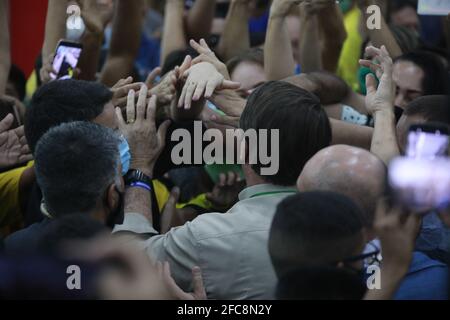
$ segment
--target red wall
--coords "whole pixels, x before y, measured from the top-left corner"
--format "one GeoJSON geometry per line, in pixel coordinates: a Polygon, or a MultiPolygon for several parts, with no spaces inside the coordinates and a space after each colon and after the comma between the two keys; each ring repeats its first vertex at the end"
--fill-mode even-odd
{"type": "Polygon", "coordinates": [[[47,0],[13,0],[8,2],[10,3],[10,27],[11,37],[12,59],[13,63],[19,66],[28,77],[33,70],[36,58],[40,52],[43,43],[45,27],[45,20],[47,8],[47,0]]]}

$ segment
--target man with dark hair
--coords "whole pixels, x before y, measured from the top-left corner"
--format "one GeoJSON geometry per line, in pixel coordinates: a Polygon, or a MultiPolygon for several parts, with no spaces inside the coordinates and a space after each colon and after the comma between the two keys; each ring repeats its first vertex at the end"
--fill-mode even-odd
{"type": "Polygon", "coordinates": [[[261,163],[253,165],[247,163],[242,166],[248,187],[239,194],[239,202],[225,214],[213,213],[200,216],[191,222],[171,230],[164,235],[158,235],[146,217],[141,215],[125,215],[124,225],[116,227],[116,232],[131,232],[149,237],[144,243],[150,256],[161,261],[168,261],[177,284],[184,289],[190,288],[191,280],[191,268],[198,265],[203,271],[205,288],[210,299],[251,299],[272,298],[276,282],[276,278],[267,249],[267,241],[272,220],[277,204],[289,195],[296,193],[295,182],[304,164],[319,150],[329,145],[331,138],[330,124],[325,112],[314,95],[293,85],[282,82],[268,82],[253,92],[248,101],[240,121],[241,129],[267,129],[270,136],[272,130],[279,130],[279,153],[271,156],[279,156],[280,171],[270,176],[262,176],[264,167],[261,163]]]}
{"type": "Polygon", "coordinates": [[[49,219],[40,224],[35,224],[31,227],[17,232],[6,239],[5,246],[7,252],[13,253],[26,252],[33,248],[42,231],[51,219],[74,214],[86,214],[105,224],[112,226],[123,213],[123,199],[124,187],[123,180],[120,174],[120,160],[118,146],[119,137],[111,130],[99,125],[87,122],[72,122],[50,129],[40,140],[35,149],[35,168],[37,180],[43,195],[43,201],[41,205],[41,211],[46,214],[49,219]]]}
{"type": "Polygon", "coordinates": [[[448,74],[443,64],[436,55],[428,52],[420,51],[416,51],[402,55],[395,60],[393,72],[393,77],[396,87],[396,91],[395,106],[405,109],[407,105],[415,99],[422,96],[429,95],[441,95],[446,93],[448,78],[448,74]]]}
{"type": "Polygon", "coordinates": [[[284,199],[277,207],[270,231],[269,242],[269,253],[276,273],[279,278],[300,267],[331,266],[351,267],[362,270],[363,266],[362,261],[356,261],[356,264],[347,264],[346,260],[362,253],[365,246],[364,225],[364,218],[360,209],[347,197],[330,192],[323,192],[317,191],[297,194],[284,199]]]}
{"type": "Polygon", "coordinates": [[[90,121],[115,130],[118,126],[114,106],[111,101],[113,96],[112,92],[105,86],[99,83],[76,80],[63,80],[61,81],[54,81],[40,87],[33,96],[30,106],[27,111],[25,125],[25,133],[30,149],[34,152],[37,143],[42,136],[51,128],[67,122],[80,121],[90,121]]]}

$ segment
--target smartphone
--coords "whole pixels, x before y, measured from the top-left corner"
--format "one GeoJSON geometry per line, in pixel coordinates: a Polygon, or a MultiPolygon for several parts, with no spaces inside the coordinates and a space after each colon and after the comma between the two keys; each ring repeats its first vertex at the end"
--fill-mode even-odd
{"type": "Polygon", "coordinates": [[[8,130],[16,129],[17,128],[21,125],[19,113],[13,101],[8,100],[0,98],[0,121],[1,121],[9,114],[11,114],[15,117],[11,126],[8,130]]]}
{"type": "Polygon", "coordinates": [[[66,79],[70,79],[73,77],[73,73],[78,63],[82,50],[82,44],[63,40],[58,43],[53,63],[53,67],[57,74],[50,74],[50,76],[53,80],[57,79],[62,80],[66,79]]]}
{"type": "Polygon", "coordinates": [[[427,159],[445,156],[447,155],[450,140],[448,127],[442,124],[438,124],[428,123],[430,124],[413,125],[410,127],[407,140],[406,156],[419,159],[423,158],[427,159]]]}
{"type": "Polygon", "coordinates": [[[447,209],[450,205],[450,158],[419,159],[404,157],[394,159],[390,164],[388,171],[388,182],[390,191],[394,201],[399,204],[416,212],[426,212],[435,209],[447,209]]]}

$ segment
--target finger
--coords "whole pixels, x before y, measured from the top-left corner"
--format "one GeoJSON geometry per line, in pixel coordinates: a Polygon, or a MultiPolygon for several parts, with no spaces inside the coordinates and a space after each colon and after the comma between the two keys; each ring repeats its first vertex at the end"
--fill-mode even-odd
{"type": "Polygon", "coordinates": [[[377,56],[381,55],[381,49],[377,48],[373,46],[370,46],[366,48],[365,51],[366,56],[373,58],[377,56]]]}
{"type": "Polygon", "coordinates": [[[193,282],[193,286],[195,298],[201,300],[205,300],[207,299],[206,292],[203,282],[202,272],[200,268],[201,267],[195,266],[192,270],[193,282]]]}
{"type": "Polygon", "coordinates": [[[171,293],[177,298],[181,300],[189,299],[189,295],[184,292],[176,283],[172,277],[171,275],[170,266],[166,261],[163,265],[163,278],[171,293]]]}
{"type": "Polygon", "coordinates": [[[191,47],[199,53],[199,54],[206,53],[204,48],[197,42],[195,40],[191,39],[189,43],[191,47]]]}
{"type": "Polygon", "coordinates": [[[179,108],[182,108],[184,106],[186,94],[188,85],[190,84],[186,83],[185,82],[185,86],[184,84],[179,100],[178,105],[179,108]]]}
{"type": "Polygon", "coordinates": [[[115,108],[116,115],[119,123],[119,126],[123,126],[125,125],[125,121],[124,121],[122,112],[121,108],[117,107],[118,108],[115,108]]]}
{"type": "Polygon", "coordinates": [[[19,157],[19,162],[21,163],[25,163],[30,161],[33,160],[33,155],[32,157],[31,153],[26,153],[28,154],[22,155],[19,157]]]}
{"type": "Polygon", "coordinates": [[[210,121],[219,125],[229,126],[235,128],[237,128],[239,125],[239,118],[237,117],[233,117],[224,115],[214,114],[216,115],[212,115],[210,121]]]}
{"type": "Polygon", "coordinates": [[[165,205],[163,212],[163,214],[168,214],[172,215],[176,209],[176,205],[179,199],[180,194],[180,190],[178,187],[174,187],[171,191],[170,195],[165,205]]]}
{"type": "Polygon", "coordinates": [[[148,90],[146,85],[143,85],[140,90],[137,104],[136,109],[137,111],[136,120],[139,121],[144,119],[146,113],[147,99],[147,94],[148,90]]]}
{"type": "Polygon", "coordinates": [[[238,82],[236,82],[228,80],[224,80],[222,84],[221,89],[239,89],[241,86],[242,85],[238,82]]]}
{"type": "Polygon", "coordinates": [[[130,90],[135,90],[136,92],[140,90],[143,84],[142,82],[138,82],[136,83],[128,84],[124,84],[124,85],[114,90],[114,94],[116,97],[120,97],[127,96],[130,90]]]}
{"type": "Polygon", "coordinates": [[[153,69],[148,76],[145,82],[148,88],[152,88],[154,84],[157,77],[161,74],[162,70],[162,68],[160,67],[156,67],[158,68],[153,69]]]}
{"type": "Polygon", "coordinates": [[[190,55],[187,55],[184,60],[181,66],[180,67],[180,74],[184,74],[185,71],[189,69],[191,65],[192,59],[190,55]]]}
{"type": "Polygon", "coordinates": [[[367,93],[368,95],[373,94],[375,94],[377,90],[377,83],[375,78],[373,74],[369,74],[367,75],[366,76],[366,83],[367,93]]]}
{"type": "Polygon", "coordinates": [[[208,81],[205,91],[204,97],[207,99],[209,99],[213,94],[217,87],[217,84],[213,81],[208,81]]]}
{"type": "Polygon", "coordinates": [[[203,95],[205,89],[206,83],[207,82],[203,80],[201,81],[200,81],[193,95],[193,100],[196,101],[200,100],[200,99],[203,95]]]}
{"type": "Polygon", "coordinates": [[[166,120],[163,124],[160,125],[158,129],[157,136],[159,142],[159,146],[163,149],[165,145],[167,133],[169,127],[171,123],[171,121],[170,120],[166,120]]]}
{"type": "Polygon", "coordinates": [[[156,96],[152,96],[149,101],[148,103],[147,110],[147,119],[152,126],[155,126],[155,118],[156,112],[157,98],[156,96]]]}
{"type": "Polygon", "coordinates": [[[235,182],[236,178],[236,176],[234,172],[233,171],[229,171],[231,172],[228,172],[227,179],[227,185],[229,186],[233,186],[235,182]]]}
{"type": "Polygon", "coordinates": [[[8,114],[4,119],[0,121],[0,133],[2,133],[8,130],[12,125],[14,121],[14,117],[12,114],[8,114]]]}
{"type": "Polygon", "coordinates": [[[136,95],[134,90],[130,90],[128,94],[127,101],[127,105],[126,109],[127,119],[129,121],[134,121],[136,118],[135,99],[136,95]]]}
{"type": "Polygon", "coordinates": [[[226,185],[226,175],[222,173],[219,176],[219,186],[222,187],[226,185]]]}
{"type": "Polygon", "coordinates": [[[212,53],[212,51],[205,40],[206,39],[201,38],[203,39],[200,39],[200,44],[203,49],[204,49],[204,53],[212,53]]]}
{"type": "Polygon", "coordinates": [[[192,102],[192,98],[197,86],[197,83],[193,82],[190,82],[188,86],[186,92],[184,103],[184,106],[186,110],[190,109],[191,107],[192,102]]]}

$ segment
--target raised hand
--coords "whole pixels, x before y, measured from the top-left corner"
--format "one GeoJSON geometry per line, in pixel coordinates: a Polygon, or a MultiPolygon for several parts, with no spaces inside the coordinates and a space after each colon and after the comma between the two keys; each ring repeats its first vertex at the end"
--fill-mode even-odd
{"type": "Polygon", "coordinates": [[[113,95],[112,102],[115,107],[125,108],[127,104],[128,94],[131,90],[138,91],[140,90],[143,84],[142,82],[138,82],[134,83],[132,77],[129,77],[125,79],[121,79],[110,89],[113,93],[113,95]]]}
{"type": "Polygon", "coordinates": [[[103,35],[104,30],[109,22],[112,20],[114,12],[114,5],[113,1],[105,0],[83,0],[81,3],[82,8],[81,15],[86,26],[86,27],[90,32],[103,35]]]}
{"type": "Polygon", "coordinates": [[[206,199],[212,203],[213,207],[218,210],[225,211],[232,207],[238,200],[238,196],[245,186],[245,182],[241,180],[239,174],[234,172],[229,172],[226,174],[220,174],[218,183],[216,184],[211,192],[206,194],[206,199]]]}
{"type": "Polygon", "coordinates": [[[367,75],[366,80],[367,91],[366,100],[366,106],[367,110],[370,114],[374,114],[378,111],[393,110],[393,106],[395,97],[395,86],[392,75],[393,75],[393,62],[385,46],[383,46],[379,49],[372,46],[366,48],[366,56],[374,60],[368,60],[366,59],[360,60],[360,65],[371,69],[377,76],[380,82],[377,89],[376,81],[372,74],[367,75]]]}
{"type": "Polygon", "coordinates": [[[215,54],[209,47],[205,40],[201,39],[199,43],[194,40],[190,40],[190,45],[193,49],[197,51],[199,55],[192,61],[192,65],[194,65],[202,62],[206,62],[210,63],[215,66],[217,70],[223,75],[226,80],[231,80],[228,70],[226,66],[223,62],[219,60],[215,54]]]}
{"type": "Polygon", "coordinates": [[[196,266],[192,269],[193,283],[193,287],[194,291],[191,293],[187,293],[182,290],[175,282],[171,275],[169,262],[162,263],[158,262],[157,265],[158,273],[162,275],[163,280],[169,293],[172,295],[173,299],[184,300],[206,300],[207,298],[205,289],[203,283],[202,273],[200,268],[196,266]]]}
{"type": "Polygon", "coordinates": [[[203,97],[207,99],[211,97],[216,90],[231,89],[238,89],[241,84],[227,80],[221,73],[219,73],[212,63],[202,62],[193,66],[182,75],[187,79],[184,86],[179,100],[178,107],[185,107],[185,109],[190,109],[192,101],[198,101],[203,97]]]}
{"type": "Polygon", "coordinates": [[[28,146],[26,140],[24,133],[24,127],[22,126],[18,128],[12,130],[8,130],[11,126],[14,120],[13,115],[9,114],[0,122],[0,168],[6,168],[25,163],[26,162],[32,160],[32,156],[28,146]]]}
{"type": "Polygon", "coordinates": [[[134,90],[131,90],[128,95],[126,111],[126,122],[124,119],[120,108],[116,108],[116,112],[119,122],[119,128],[126,138],[129,144],[132,158],[131,161],[131,168],[141,170],[147,175],[151,177],[153,173],[153,169],[155,164],[165,145],[165,138],[170,121],[165,121],[157,130],[155,121],[156,105],[157,97],[153,95],[147,105],[147,100],[148,90],[147,86],[143,85],[140,90],[138,99],[136,104],[136,94],[134,90]]]}

